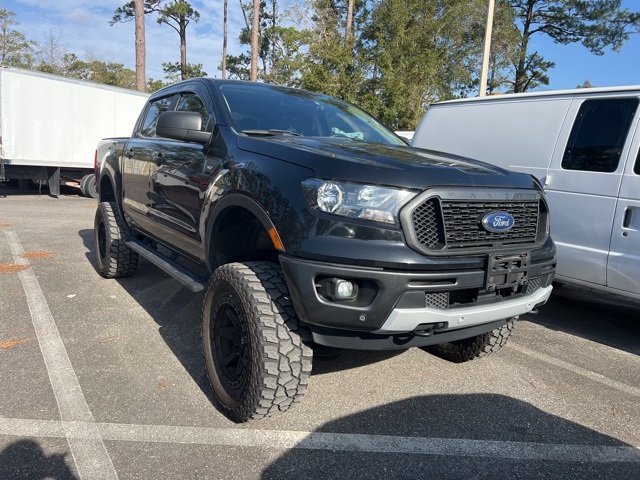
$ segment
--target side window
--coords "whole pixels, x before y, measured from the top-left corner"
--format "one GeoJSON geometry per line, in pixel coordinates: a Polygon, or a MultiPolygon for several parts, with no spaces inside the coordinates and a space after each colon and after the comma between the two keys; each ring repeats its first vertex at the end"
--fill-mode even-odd
{"type": "Polygon", "coordinates": [[[636,159],[634,167],[634,173],[640,175],[640,148],[639,150],[636,159]]]}
{"type": "Polygon", "coordinates": [[[150,105],[140,131],[140,134],[145,137],[153,137],[155,136],[157,120],[161,113],[167,111],[171,101],[171,97],[166,97],[154,101],[150,105]]]}
{"type": "Polygon", "coordinates": [[[565,169],[599,172],[614,172],[618,166],[624,144],[638,104],[638,99],[634,98],[627,99],[607,99],[587,100],[581,106],[572,129],[563,158],[561,166],[565,169]]]}
{"type": "Polygon", "coordinates": [[[180,99],[176,107],[176,111],[190,111],[200,113],[202,117],[202,125],[201,130],[212,132],[212,121],[211,116],[207,111],[202,101],[198,95],[194,93],[182,93],[180,99]]]}

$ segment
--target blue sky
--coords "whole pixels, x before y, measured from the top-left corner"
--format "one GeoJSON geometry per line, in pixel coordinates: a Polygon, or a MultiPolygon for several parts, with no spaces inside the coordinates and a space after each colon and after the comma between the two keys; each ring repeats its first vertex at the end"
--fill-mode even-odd
{"type": "MultiPolygon", "coordinates": [[[[62,41],[68,49],[83,59],[92,56],[102,61],[122,63],[129,68],[135,69],[134,36],[132,23],[109,26],[114,10],[124,4],[126,0],[0,0],[0,7],[15,12],[21,25],[17,28],[32,39],[42,40],[47,32],[62,34],[62,41]]],[[[640,84],[640,34],[634,34],[619,52],[607,51],[604,56],[595,56],[579,44],[564,46],[554,44],[542,36],[532,37],[531,51],[537,50],[545,59],[556,62],[556,67],[549,71],[551,85],[540,88],[545,90],[573,88],[587,80],[596,86],[606,86],[640,84]]],[[[187,53],[189,63],[201,63],[209,76],[221,76],[218,67],[221,59],[222,39],[222,10],[223,0],[190,0],[201,16],[199,23],[188,26],[187,53]]],[[[164,77],[161,65],[163,61],[177,62],[179,58],[178,34],[168,26],[158,26],[155,21],[146,21],[147,50],[147,76],[159,79],[164,77]]],[[[237,36],[244,22],[238,2],[231,0],[229,4],[229,53],[238,54],[246,49],[236,42],[237,36]]],[[[640,10],[640,0],[623,0],[623,6],[632,10],[640,10]]],[[[278,5],[284,6],[285,2],[281,0],[278,5]]]]}

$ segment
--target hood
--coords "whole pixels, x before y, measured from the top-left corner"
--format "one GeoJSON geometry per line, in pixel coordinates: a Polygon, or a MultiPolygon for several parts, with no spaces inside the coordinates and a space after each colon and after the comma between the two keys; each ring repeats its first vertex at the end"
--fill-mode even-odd
{"type": "Polygon", "coordinates": [[[486,163],[450,154],[406,146],[393,146],[344,138],[279,136],[273,137],[256,137],[238,136],[238,147],[242,150],[275,158],[311,169],[315,172],[317,178],[348,181],[378,185],[394,186],[421,190],[429,187],[453,185],[477,187],[535,188],[533,180],[530,175],[512,172],[486,163]]]}

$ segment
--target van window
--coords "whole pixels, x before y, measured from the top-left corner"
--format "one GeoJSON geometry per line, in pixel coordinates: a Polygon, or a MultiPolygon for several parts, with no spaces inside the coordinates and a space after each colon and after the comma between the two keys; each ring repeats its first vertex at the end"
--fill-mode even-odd
{"type": "Polygon", "coordinates": [[[640,150],[639,148],[638,154],[636,158],[634,169],[634,173],[640,175],[640,150]]]}
{"type": "Polygon", "coordinates": [[[613,172],[617,169],[624,144],[638,104],[638,98],[629,98],[627,99],[609,99],[587,100],[581,106],[571,132],[561,165],[563,169],[601,172],[613,172]]]}

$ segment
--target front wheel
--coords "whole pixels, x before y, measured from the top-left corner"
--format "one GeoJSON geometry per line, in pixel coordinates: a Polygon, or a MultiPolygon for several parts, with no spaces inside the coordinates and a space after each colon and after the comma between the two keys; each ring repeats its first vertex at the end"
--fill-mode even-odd
{"type": "Polygon", "coordinates": [[[504,325],[489,332],[466,339],[424,347],[426,351],[451,362],[460,363],[487,356],[499,350],[506,344],[508,339],[514,331],[515,325],[515,318],[512,318],[504,325]]]}
{"type": "Polygon", "coordinates": [[[202,344],[206,370],[216,399],[230,418],[237,422],[263,418],[289,409],[303,397],[308,383],[312,366],[312,351],[308,344],[310,332],[296,317],[280,266],[265,262],[224,264],[214,272],[205,296],[202,321],[202,344]]]}

